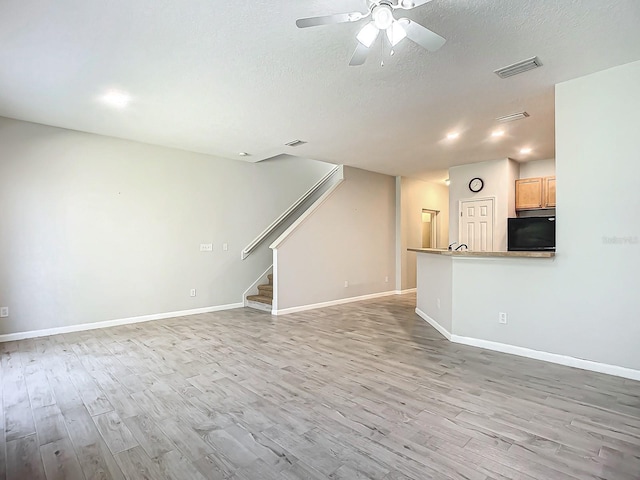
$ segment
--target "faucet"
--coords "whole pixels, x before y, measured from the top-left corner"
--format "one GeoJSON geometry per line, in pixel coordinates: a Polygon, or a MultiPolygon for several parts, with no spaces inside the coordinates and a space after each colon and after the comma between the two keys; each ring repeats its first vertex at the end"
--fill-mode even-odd
{"type": "Polygon", "coordinates": [[[465,244],[460,244],[455,250],[455,251],[459,251],[463,246],[466,250],[468,250],[468,246],[465,244]]]}
{"type": "Polygon", "coordinates": [[[454,249],[452,247],[458,243],[459,242],[454,242],[450,244],[449,243],[448,250],[450,251],[454,249]]]}

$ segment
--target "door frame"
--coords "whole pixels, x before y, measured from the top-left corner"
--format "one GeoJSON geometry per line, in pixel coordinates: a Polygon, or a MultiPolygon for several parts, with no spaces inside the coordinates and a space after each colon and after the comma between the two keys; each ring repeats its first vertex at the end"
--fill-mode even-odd
{"type": "MultiPolygon", "coordinates": [[[[426,208],[422,208],[422,214],[427,212],[432,214],[432,218],[431,233],[432,241],[436,246],[431,248],[437,248],[438,242],[438,236],[440,233],[440,229],[438,225],[440,219],[440,215],[441,211],[439,210],[430,209],[426,208]]],[[[420,222],[423,229],[424,227],[424,222],[420,222]]],[[[421,238],[422,236],[422,230],[421,232],[421,238]]]]}
{"type": "Polygon", "coordinates": [[[487,197],[476,197],[464,199],[460,199],[458,202],[458,243],[459,245],[461,243],[462,221],[463,214],[462,209],[462,202],[485,201],[490,200],[492,207],[491,206],[492,214],[492,248],[493,248],[495,237],[496,210],[497,196],[489,196],[487,197]]]}

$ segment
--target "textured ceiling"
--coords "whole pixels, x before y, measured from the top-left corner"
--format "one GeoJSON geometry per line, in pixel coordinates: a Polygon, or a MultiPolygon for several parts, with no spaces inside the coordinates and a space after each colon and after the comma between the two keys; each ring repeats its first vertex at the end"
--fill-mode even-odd
{"type": "Polygon", "coordinates": [[[238,151],[251,152],[250,162],[285,153],[392,174],[433,178],[449,166],[507,157],[524,160],[554,157],[554,83],[640,59],[640,0],[435,0],[406,14],[446,38],[446,45],[432,54],[405,40],[381,68],[382,48],[379,44],[363,68],[347,66],[362,22],[305,29],[296,29],[296,18],[367,9],[365,0],[112,0],[107,2],[79,0],[0,0],[0,115],[18,119],[238,159],[238,151]],[[545,66],[503,81],[492,70],[537,55],[545,66]],[[531,118],[506,125],[507,135],[498,141],[488,140],[496,117],[523,110],[529,111],[531,118]],[[133,101],[125,110],[112,110],[95,99],[111,87],[131,93],[133,101]],[[299,138],[309,143],[294,149],[282,144],[299,138]],[[534,152],[525,158],[518,153],[522,146],[530,146],[534,152]],[[452,129],[462,133],[456,141],[445,140],[452,129]]]}

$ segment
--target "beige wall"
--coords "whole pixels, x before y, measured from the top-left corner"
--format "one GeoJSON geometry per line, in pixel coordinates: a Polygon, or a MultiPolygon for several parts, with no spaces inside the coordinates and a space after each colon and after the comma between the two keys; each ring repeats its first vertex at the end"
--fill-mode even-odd
{"type": "Polygon", "coordinates": [[[439,211],[437,218],[437,230],[438,234],[437,243],[437,248],[447,248],[449,241],[449,190],[447,186],[406,177],[402,177],[400,184],[401,192],[400,196],[401,236],[401,290],[416,288],[416,252],[407,252],[407,248],[420,248],[422,244],[422,209],[439,211]]]}
{"type": "Polygon", "coordinates": [[[395,178],[354,168],[344,167],[345,179],[330,196],[285,239],[275,247],[274,266],[276,281],[278,311],[282,310],[394,290],[395,256],[395,178]],[[346,280],[349,287],[343,286],[346,280]]]}
{"type": "Polygon", "coordinates": [[[511,159],[498,160],[458,166],[450,168],[449,173],[450,182],[449,191],[450,216],[449,233],[449,242],[459,242],[459,220],[460,212],[459,208],[461,200],[468,200],[488,198],[495,198],[493,251],[507,251],[507,218],[515,216],[515,182],[519,174],[519,165],[511,159]],[[468,185],[471,179],[477,177],[483,178],[484,186],[482,191],[474,193],[469,190],[468,185]]]}
{"type": "Polygon", "coordinates": [[[267,243],[243,262],[239,252],[293,202],[333,167],[329,164],[294,158],[252,164],[0,118],[0,305],[10,307],[10,317],[0,322],[0,333],[20,332],[231,304],[242,301],[242,293],[271,264],[272,256],[267,243]],[[200,243],[213,243],[213,252],[199,252],[200,243]],[[197,297],[189,297],[190,288],[197,288],[197,297]],[[222,244],[228,243],[228,251],[223,251],[222,244]]]}

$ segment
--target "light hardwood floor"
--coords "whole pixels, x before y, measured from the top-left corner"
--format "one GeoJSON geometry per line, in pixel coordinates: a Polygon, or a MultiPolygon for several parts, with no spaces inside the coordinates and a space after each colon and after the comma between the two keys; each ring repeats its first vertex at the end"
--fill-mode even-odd
{"type": "Polygon", "coordinates": [[[587,479],[638,480],[640,476],[640,383],[450,343],[414,314],[414,295],[374,300],[279,317],[247,309],[229,311],[2,344],[2,442],[0,450],[0,478],[9,480],[68,479],[232,479],[236,480],[351,479],[421,480],[426,479],[587,479]]]}

